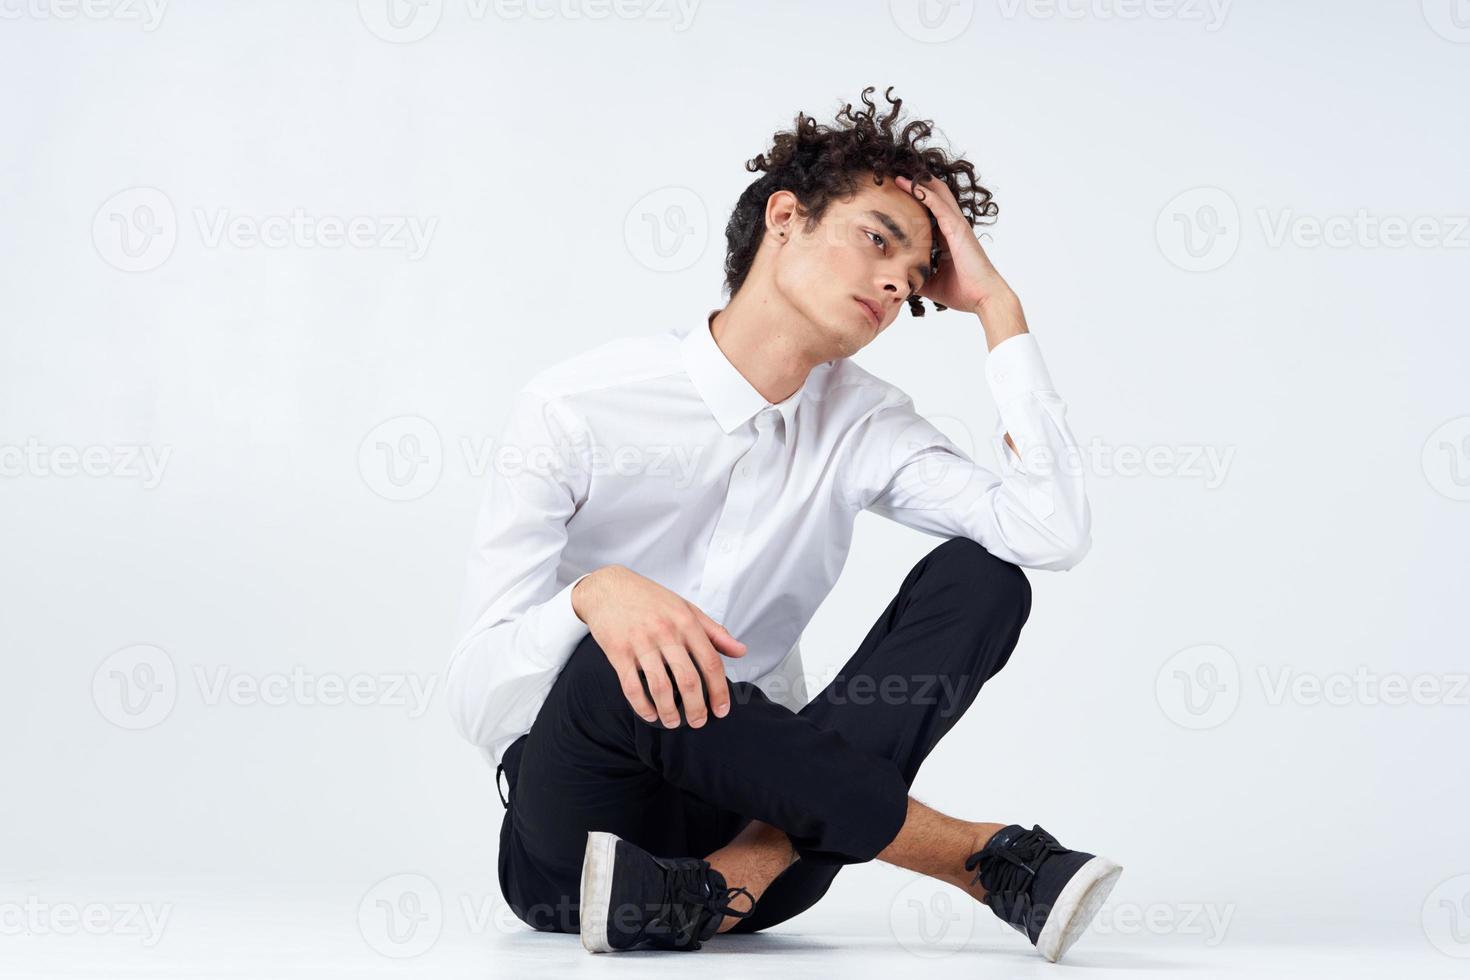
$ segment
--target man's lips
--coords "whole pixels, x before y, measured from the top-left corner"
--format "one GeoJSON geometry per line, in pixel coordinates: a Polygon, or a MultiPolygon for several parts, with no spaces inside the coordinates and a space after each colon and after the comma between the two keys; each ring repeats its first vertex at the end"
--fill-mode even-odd
{"type": "Polygon", "coordinates": [[[861,307],[867,312],[871,319],[875,327],[881,324],[881,315],[878,309],[869,302],[860,298],[855,298],[861,307]]]}

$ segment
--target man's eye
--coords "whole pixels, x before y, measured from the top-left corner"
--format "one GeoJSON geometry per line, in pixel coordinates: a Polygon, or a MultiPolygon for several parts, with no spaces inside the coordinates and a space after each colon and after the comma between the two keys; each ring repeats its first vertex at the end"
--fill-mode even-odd
{"type": "Polygon", "coordinates": [[[864,233],[869,235],[872,239],[876,239],[880,244],[880,248],[882,244],[886,244],[886,241],[881,234],[874,232],[868,231],[864,233]]]}

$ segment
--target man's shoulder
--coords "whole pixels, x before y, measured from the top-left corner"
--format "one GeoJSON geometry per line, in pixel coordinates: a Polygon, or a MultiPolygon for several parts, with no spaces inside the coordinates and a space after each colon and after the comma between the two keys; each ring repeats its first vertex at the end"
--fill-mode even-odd
{"type": "Polygon", "coordinates": [[[538,370],[525,384],[524,389],[548,399],[571,399],[580,395],[621,385],[632,384],[664,376],[679,369],[678,336],[670,332],[612,338],[538,370]]]}

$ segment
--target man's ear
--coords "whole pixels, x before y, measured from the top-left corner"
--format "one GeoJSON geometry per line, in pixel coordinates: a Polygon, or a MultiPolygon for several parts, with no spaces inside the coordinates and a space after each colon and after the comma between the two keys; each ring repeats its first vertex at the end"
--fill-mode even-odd
{"type": "Polygon", "coordinates": [[[783,226],[788,230],[787,241],[798,234],[798,229],[805,229],[808,217],[808,213],[802,206],[795,193],[786,188],[772,193],[768,198],[765,215],[767,229],[775,229],[783,226]]]}
{"type": "Polygon", "coordinates": [[[771,231],[794,225],[798,215],[799,203],[794,193],[785,188],[772,193],[768,199],[765,212],[766,228],[771,231]]]}

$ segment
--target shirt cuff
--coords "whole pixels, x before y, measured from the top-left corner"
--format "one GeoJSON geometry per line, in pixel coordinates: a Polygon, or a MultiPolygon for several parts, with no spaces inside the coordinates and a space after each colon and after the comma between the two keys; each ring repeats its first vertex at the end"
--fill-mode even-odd
{"type": "Polygon", "coordinates": [[[1021,396],[1042,391],[1056,391],[1033,334],[1027,332],[1008,338],[989,351],[985,364],[986,378],[996,404],[1005,405],[1021,396]]]}
{"type": "Polygon", "coordinates": [[[555,651],[563,657],[576,646],[589,631],[589,626],[578,617],[573,607],[571,596],[574,587],[591,572],[579,576],[541,606],[543,615],[536,631],[537,637],[535,648],[539,651],[555,651]]]}

